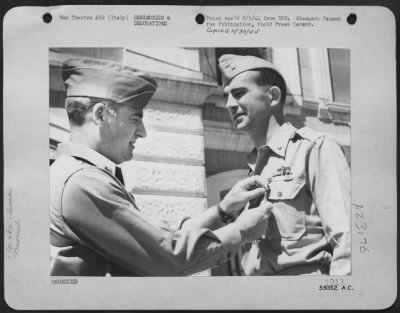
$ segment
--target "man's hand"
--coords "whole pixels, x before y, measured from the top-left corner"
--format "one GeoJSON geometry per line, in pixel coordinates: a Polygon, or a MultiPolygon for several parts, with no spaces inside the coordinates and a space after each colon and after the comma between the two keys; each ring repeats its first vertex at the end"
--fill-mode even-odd
{"type": "Polygon", "coordinates": [[[262,201],[259,207],[250,210],[246,210],[239,215],[234,224],[238,225],[241,233],[242,239],[244,243],[253,241],[261,237],[266,233],[268,225],[268,218],[271,213],[273,207],[271,203],[267,201],[262,201]]]}
{"type": "Polygon", "coordinates": [[[233,214],[242,209],[248,201],[258,197],[262,197],[269,188],[266,182],[263,181],[260,176],[255,175],[242,180],[236,183],[220,203],[220,206],[223,211],[228,214],[233,214]]]}

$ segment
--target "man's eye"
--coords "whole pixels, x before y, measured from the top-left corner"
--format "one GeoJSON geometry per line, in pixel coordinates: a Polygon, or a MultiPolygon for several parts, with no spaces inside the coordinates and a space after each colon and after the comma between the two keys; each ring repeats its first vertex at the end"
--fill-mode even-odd
{"type": "Polygon", "coordinates": [[[139,118],[131,118],[130,121],[135,124],[136,124],[140,123],[141,119],[139,118]]]}
{"type": "Polygon", "coordinates": [[[238,99],[242,97],[245,93],[244,91],[237,91],[239,92],[232,93],[233,97],[236,99],[238,99]]]}

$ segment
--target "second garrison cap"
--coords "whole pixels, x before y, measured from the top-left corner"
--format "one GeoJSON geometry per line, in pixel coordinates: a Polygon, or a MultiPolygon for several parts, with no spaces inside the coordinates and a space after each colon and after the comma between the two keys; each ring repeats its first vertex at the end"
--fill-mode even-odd
{"type": "Polygon", "coordinates": [[[126,104],[142,108],[146,105],[157,89],[157,83],[149,74],[121,64],[109,61],[81,58],[77,58],[64,61],[62,65],[62,77],[66,88],[67,96],[93,97],[111,100],[117,103],[126,104]]]}
{"type": "Polygon", "coordinates": [[[283,78],[279,71],[272,63],[260,58],[253,56],[246,55],[246,56],[230,54],[224,54],[219,59],[219,67],[222,73],[223,83],[225,85],[229,84],[232,79],[241,73],[251,70],[262,69],[269,69],[273,70],[277,73],[283,78]]]}

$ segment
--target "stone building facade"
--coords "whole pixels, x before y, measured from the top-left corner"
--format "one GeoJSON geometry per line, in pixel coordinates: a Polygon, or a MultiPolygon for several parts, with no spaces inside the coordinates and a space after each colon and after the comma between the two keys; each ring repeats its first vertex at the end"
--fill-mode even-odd
{"type": "MultiPolygon", "coordinates": [[[[173,222],[183,215],[194,215],[217,203],[236,181],[247,176],[246,153],[252,149],[251,142],[245,133],[233,129],[224,104],[221,76],[217,66],[218,57],[225,53],[250,54],[262,57],[274,63],[285,77],[288,87],[288,95],[285,108],[286,118],[298,127],[305,125],[330,135],[338,141],[350,162],[350,51],[342,49],[311,48],[190,48],[143,49],[124,47],[111,48],[52,48],[49,52],[50,94],[49,128],[50,140],[50,159],[54,158],[56,145],[69,139],[69,126],[64,107],[65,92],[60,72],[60,64],[67,59],[81,56],[115,61],[150,72],[156,79],[159,87],[144,113],[144,121],[147,131],[147,138],[138,140],[133,160],[122,164],[126,185],[134,194],[141,209],[147,213],[173,222]]],[[[225,274],[220,269],[212,274],[225,274]]]]}

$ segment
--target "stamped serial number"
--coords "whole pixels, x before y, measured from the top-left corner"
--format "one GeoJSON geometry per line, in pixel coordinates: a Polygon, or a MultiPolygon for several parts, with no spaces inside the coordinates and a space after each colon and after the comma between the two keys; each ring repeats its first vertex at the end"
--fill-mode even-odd
{"type": "Polygon", "coordinates": [[[324,290],[337,291],[338,289],[338,285],[319,285],[319,290],[324,290]]]}
{"type": "Polygon", "coordinates": [[[352,285],[347,283],[345,279],[337,278],[330,278],[324,280],[324,283],[319,285],[318,288],[319,291],[353,291],[354,289],[352,285]]]}

